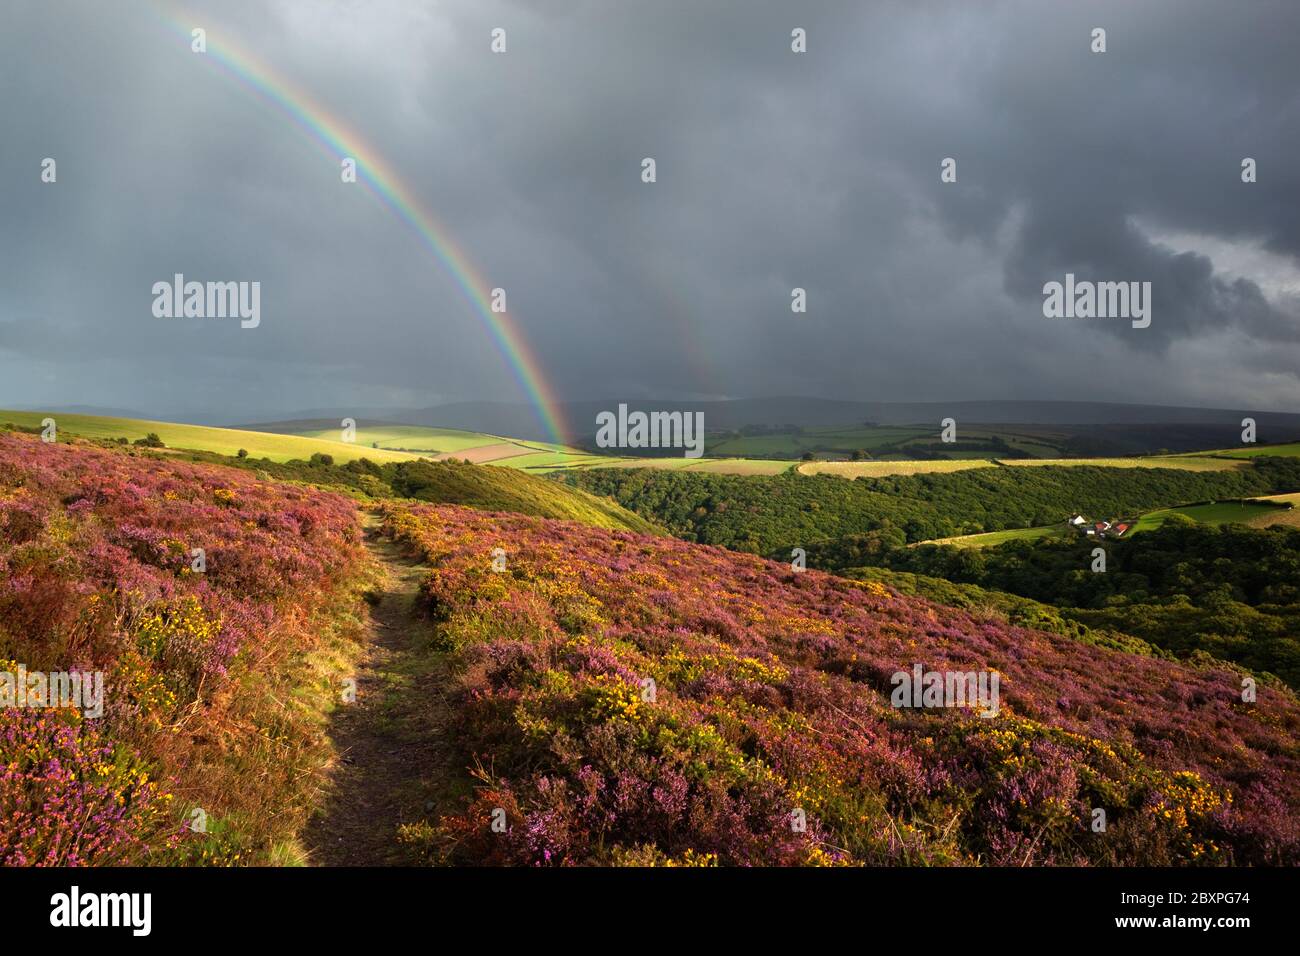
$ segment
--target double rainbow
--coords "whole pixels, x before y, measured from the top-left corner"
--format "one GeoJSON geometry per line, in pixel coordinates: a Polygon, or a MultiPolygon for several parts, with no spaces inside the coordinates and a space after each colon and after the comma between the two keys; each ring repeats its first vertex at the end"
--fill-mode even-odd
{"type": "MultiPolygon", "coordinates": [[[[213,44],[210,30],[205,58],[293,121],[337,161],[350,157],[356,162],[357,181],[363,185],[411,229],[445,269],[486,328],[537,414],[540,423],[555,443],[569,444],[569,434],[557,398],[519,327],[507,313],[492,311],[490,287],[432,213],[422,206],[414,191],[361,137],[308,96],[247,51],[237,48],[223,32],[219,46],[213,44]]],[[[155,5],[162,22],[189,45],[196,20],[187,22],[155,5]]]]}

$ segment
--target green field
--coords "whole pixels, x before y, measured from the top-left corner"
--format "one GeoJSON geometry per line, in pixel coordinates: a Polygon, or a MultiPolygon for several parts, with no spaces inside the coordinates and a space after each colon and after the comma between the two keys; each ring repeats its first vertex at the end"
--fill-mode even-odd
{"type": "Polygon", "coordinates": [[[1052,537],[1063,537],[1069,532],[1062,524],[1045,526],[997,531],[939,539],[923,542],[925,544],[950,545],[961,548],[981,548],[995,546],[1011,540],[1035,540],[1052,537]]]}
{"type": "Polygon", "coordinates": [[[1117,458],[1045,459],[990,459],[975,457],[944,460],[920,460],[886,459],[862,461],[827,461],[805,462],[797,465],[797,471],[807,475],[827,474],[848,478],[901,476],[934,473],[945,473],[999,465],[1018,467],[1047,466],[1092,466],[1122,468],[1163,468],[1204,472],[1233,470],[1248,467],[1248,462],[1225,459],[1189,455],[1183,456],[1117,458]]]}
{"type": "Polygon", "coordinates": [[[1222,450],[1206,453],[1231,458],[1246,459],[1265,456],[1288,457],[1295,457],[1300,456],[1300,442],[1272,446],[1262,445],[1222,450]]]}
{"type": "MultiPolygon", "coordinates": [[[[1285,495],[1248,501],[1221,502],[1157,510],[1143,515],[1132,528],[1130,535],[1160,527],[1170,515],[1176,514],[1185,516],[1199,523],[1219,525],[1234,523],[1257,525],[1275,523],[1291,523],[1288,519],[1295,515],[1295,509],[1285,507],[1285,502],[1300,500],[1300,495],[1285,495]]],[[[1050,537],[1063,537],[1068,532],[1058,524],[1021,529],[1014,529],[946,538],[923,542],[967,548],[978,548],[994,546],[1010,540],[1033,540],[1050,537]]]]}
{"type": "Polygon", "coordinates": [[[68,436],[111,440],[124,437],[131,441],[155,432],[168,448],[204,451],[233,456],[242,448],[252,458],[266,458],[279,463],[293,459],[307,460],[315,453],[330,454],[336,461],[344,462],[366,457],[379,463],[417,459],[418,455],[381,449],[312,437],[142,420],[37,412],[0,410],[0,423],[10,423],[25,427],[41,427],[42,420],[48,417],[55,420],[59,437],[68,436]]]}
{"type": "MultiPolygon", "coordinates": [[[[400,450],[429,456],[452,453],[472,448],[501,443],[504,439],[477,432],[403,425],[357,425],[355,436],[355,444],[390,450],[400,450]]],[[[338,442],[342,441],[342,428],[319,428],[293,432],[300,436],[338,442]]]]}
{"type": "MultiPolygon", "coordinates": [[[[814,429],[800,429],[755,435],[732,435],[715,437],[708,442],[707,450],[711,456],[799,459],[807,452],[830,460],[850,460],[854,452],[865,452],[874,460],[917,460],[923,447],[940,443],[939,427],[935,425],[835,427],[814,429]]],[[[975,425],[958,429],[958,444],[982,443],[990,446],[982,450],[966,448],[925,448],[945,459],[986,459],[1005,455],[1009,449],[1037,457],[1060,456],[1066,434],[1049,429],[1030,426],[1011,426],[1007,427],[975,425]],[[992,443],[999,439],[1004,445],[1001,449],[992,443]]]]}
{"type": "MultiPolygon", "coordinates": [[[[659,470],[684,471],[739,475],[774,475],[790,470],[797,463],[786,460],[773,460],[734,458],[705,458],[665,457],[645,458],[588,456],[584,458],[576,457],[557,468],[544,465],[545,470],[565,470],[599,468],[631,469],[644,468],[659,470]]],[[[517,466],[515,462],[500,462],[518,467],[535,468],[531,461],[517,466]]]]}
{"type": "Polygon", "coordinates": [[[168,448],[235,456],[241,448],[252,458],[283,462],[296,459],[307,460],[316,453],[328,454],[341,463],[366,458],[377,463],[444,457],[466,458],[478,464],[491,464],[541,474],[557,470],[597,467],[691,469],[739,474],[774,474],[791,468],[794,462],[735,459],[643,458],[598,455],[554,443],[519,440],[464,430],[388,424],[358,425],[354,442],[343,442],[341,427],[322,427],[320,422],[300,427],[284,422],[285,431],[235,429],[154,421],[32,411],[0,411],[0,423],[39,429],[44,418],[54,417],[59,435],[106,440],[143,438],[155,432],[168,448]]]}
{"type": "MultiPolygon", "coordinates": [[[[541,474],[595,468],[645,468],[733,475],[774,475],[794,469],[806,475],[827,474],[848,478],[900,476],[958,471],[972,468],[1043,465],[1166,468],[1199,471],[1218,471],[1249,467],[1249,458],[1265,455],[1300,455],[1300,444],[1197,455],[1125,458],[1063,459],[1059,458],[997,459],[993,452],[954,452],[968,457],[917,460],[894,454],[873,460],[796,462],[787,458],[750,457],[798,450],[787,444],[790,438],[842,443],[846,447],[872,443],[877,447],[914,440],[931,441],[936,436],[915,428],[884,427],[822,430],[784,436],[756,436],[720,442],[709,447],[716,454],[707,458],[606,456],[554,443],[528,441],[458,429],[391,424],[360,424],[353,443],[343,442],[341,427],[325,427],[321,421],[264,425],[268,430],[248,430],[82,415],[53,415],[44,412],[0,411],[0,421],[36,428],[46,416],[56,418],[60,433],[95,439],[142,438],[152,431],[170,448],[234,455],[242,448],[253,458],[282,462],[324,452],[342,463],[365,457],[378,463],[426,458],[453,457],[541,474]],[[716,452],[734,453],[751,448],[750,456],[717,457],[716,452]]],[[[1007,444],[1031,454],[1053,450],[1045,439],[1001,433],[1007,444]]],[[[985,433],[972,430],[963,440],[978,440],[985,433]]]]}
{"type": "Polygon", "coordinates": [[[774,475],[788,471],[795,467],[796,463],[788,460],[729,458],[705,458],[694,460],[685,470],[714,474],[749,475],[774,475]]]}
{"type": "MultiPolygon", "coordinates": [[[[538,441],[528,441],[486,433],[457,429],[386,423],[362,423],[355,428],[355,444],[384,450],[405,452],[431,458],[446,457],[464,457],[476,463],[506,464],[509,459],[530,457],[528,464],[540,464],[547,455],[546,461],[559,464],[570,464],[582,459],[599,457],[573,447],[538,441]]],[[[342,442],[342,429],[331,423],[313,421],[268,423],[258,428],[270,432],[342,442]]],[[[518,463],[512,463],[511,467],[523,467],[518,463]]]]}
{"type": "Polygon", "coordinates": [[[492,463],[520,470],[542,473],[588,467],[612,467],[622,460],[608,457],[583,453],[568,453],[552,451],[538,451],[522,456],[493,461],[492,463]]]}
{"type": "MultiPolygon", "coordinates": [[[[1160,527],[1172,515],[1181,515],[1203,524],[1221,525],[1235,523],[1257,526],[1300,523],[1300,494],[1263,497],[1239,501],[1229,501],[1162,509],[1148,513],[1139,518],[1130,531],[1130,535],[1160,527]]],[[[1010,540],[1032,540],[1050,537],[1063,537],[1068,533],[1060,524],[958,536],[922,542],[966,548],[978,548],[994,546],[1010,540]]]]}
{"type": "Polygon", "coordinates": [[[1165,468],[1196,471],[1224,471],[1245,467],[1244,463],[1211,457],[1207,455],[1188,455],[1100,458],[1062,459],[1039,459],[1001,460],[1001,464],[1011,466],[1093,466],[1127,468],[1165,468]]]}
{"type": "MultiPolygon", "coordinates": [[[[638,457],[594,454],[578,448],[552,443],[522,440],[471,431],[411,425],[362,423],[356,427],[356,445],[431,457],[449,457],[466,458],[477,464],[489,464],[541,474],[557,471],[586,468],[648,468],[738,474],[775,474],[793,467],[793,461],[737,458],[638,457]]],[[[341,443],[341,428],[321,427],[321,423],[270,423],[265,427],[297,436],[341,443]]]]}
{"type": "MultiPolygon", "coordinates": [[[[898,476],[949,472],[979,467],[1044,465],[1166,468],[1200,471],[1220,471],[1249,466],[1246,461],[1206,455],[1182,455],[1115,458],[1061,458],[1041,457],[1058,453],[1058,435],[1048,429],[1016,431],[974,427],[959,433],[959,440],[972,442],[1000,438],[1009,447],[1038,457],[1027,459],[1001,458],[996,451],[957,450],[950,458],[922,459],[907,456],[909,444],[937,442],[937,430],[898,426],[843,427],[730,438],[708,443],[709,458],[602,455],[560,444],[522,440],[465,430],[409,425],[361,423],[356,429],[356,445],[397,454],[454,457],[541,474],[595,468],[644,468],[736,475],[774,475],[796,468],[805,475],[826,474],[849,478],[898,476]],[[860,461],[839,460],[804,462],[791,460],[814,448],[818,454],[850,454],[855,449],[873,450],[899,449],[876,458],[860,461]]],[[[318,422],[288,422],[264,426],[296,436],[341,444],[341,430],[318,422]]]]}
{"type": "Polygon", "coordinates": [[[861,477],[880,477],[934,473],[945,473],[978,468],[994,467],[992,462],[981,459],[963,459],[959,460],[884,460],[862,461],[807,462],[798,465],[797,469],[801,474],[810,475],[827,474],[851,479],[861,477]]]}
{"type": "Polygon", "coordinates": [[[1248,524],[1255,523],[1262,519],[1285,515],[1291,511],[1279,503],[1270,503],[1269,499],[1220,502],[1157,510],[1143,515],[1134,527],[1132,533],[1152,530],[1159,527],[1172,515],[1182,515],[1204,524],[1220,525],[1234,523],[1248,524]]]}
{"type": "Polygon", "coordinates": [[[1300,527],[1300,493],[1269,496],[1262,496],[1259,500],[1272,502],[1283,506],[1269,513],[1258,515],[1249,522],[1253,527],[1267,527],[1277,525],[1284,525],[1294,527],[1300,527]]]}

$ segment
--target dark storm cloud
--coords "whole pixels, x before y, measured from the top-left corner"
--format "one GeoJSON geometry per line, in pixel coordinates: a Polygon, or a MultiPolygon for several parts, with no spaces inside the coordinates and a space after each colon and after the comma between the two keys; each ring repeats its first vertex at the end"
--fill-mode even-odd
{"type": "Polygon", "coordinates": [[[1300,360],[1295,302],[1268,293],[1273,276],[1230,274],[1202,249],[1171,246],[1166,235],[1190,235],[1272,251],[1291,269],[1300,255],[1296,36],[1300,13],[1293,3],[659,3],[242,3],[6,5],[0,39],[5,139],[0,164],[0,404],[101,404],[233,420],[315,406],[418,405],[464,397],[517,400],[521,394],[485,328],[414,232],[361,188],[340,185],[337,163],[273,107],[186,48],[151,9],[235,38],[362,136],[409,184],[509,304],[551,381],[564,396],[614,398],[787,394],[883,399],[1068,398],[1292,408],[1300,360]],[[262,281],[263,325],[155,320],[150,286],[172,276],[262,281]],[[1153,325],[1044,319],[1041,287],[1070,271],[1088,279],[1152,281],[1153,325]],[[59,159],[59,183],[38,183],[42,157],[59,159]],[[507,28],[509,53],[488,53],[488,31],[507,28]],[[1260,183],[1239,182],[1241,157],[1258,159],[1260,183]],[[791,287],[808,289],[809,313],[790,313],[791,287]],[[939,183],[939,160],[957,158],[958,183],[939,183]],[[792,27],[808,29],[809,53],[789,52],[792,27]],[[1089,30],[1107,29],[1108,52],[1089,53],[1089,30]],[[642,157],[657,159],[659,182],[639,182],[642,157]]]}

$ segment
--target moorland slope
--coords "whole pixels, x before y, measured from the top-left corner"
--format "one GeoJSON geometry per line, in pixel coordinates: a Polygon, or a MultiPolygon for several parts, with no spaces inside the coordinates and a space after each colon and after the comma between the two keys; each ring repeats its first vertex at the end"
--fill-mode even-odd
{"type": "Polygon", "coordinates": [[[407,837],[432,862],[523,864],[1102,864],[1293,863],[1300,859],[1300,708],[1291,693],[1263,686],[1255,703],[1243,702],[1241,673],[1217,664],[1198,668],[1014,625],[997,615],[956,610],[890,589],[680,541],[447,507],[397,505],[386,510],[386,532],[431,567],[421,592],[431,639],[457,674],[447,730],[464,766],[482,767],[470,805],[410,823],[407,837]],[[1002,706],[992,719],[968,709],[892,707],[892,675],[919,665],[935,670],[998,672],[1002,706]],[[504,548],[507,566],[493,569],[493,547],[504,548]],[[1099,808],[1108,820],[1104,834],[1092,829],[1099,808]]]}

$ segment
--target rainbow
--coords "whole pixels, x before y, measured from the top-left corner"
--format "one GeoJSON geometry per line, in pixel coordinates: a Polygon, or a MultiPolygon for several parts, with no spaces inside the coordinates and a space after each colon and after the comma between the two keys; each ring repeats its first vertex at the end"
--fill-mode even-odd
{"type": "MultiPolygon", "coordinates": [[[[238,49],[223,32],[219,46],[212,44],[212,30],[208,30],[206,59],[291,119],[337,162],[349,157],[356,162],[357,180],[413,231],[444,268],[485,326],[537,414],[540,423],[555,443],[570,445],[570,435],[557,398],[519,327],[509,313],[492,311],[490,287],[431,212],[422,207],[415,193],[373,148],[366,147],[362,137],[281,76],[245,50],[238,49]]],[[[187,23],[155,6],[156,12],[168,29],[183,38],[187,47],[191,44],[191,31],[199,22],[191,19],[187,23]]]]}

